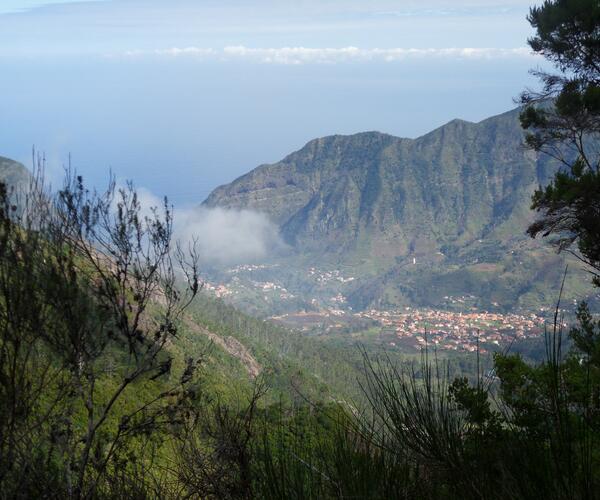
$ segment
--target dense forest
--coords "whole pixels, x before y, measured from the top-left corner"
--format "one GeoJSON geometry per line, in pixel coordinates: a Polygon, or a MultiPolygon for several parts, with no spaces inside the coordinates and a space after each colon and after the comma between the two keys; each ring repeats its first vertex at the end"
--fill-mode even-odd
{"type": "MultiPolygon", "coordinates": [[[[556,290],[555,319],[546,327],[542,357],[510,347],[489,359],[475,354],[446,360],[428,347],[415,357],[306,337],[246,315],[203,293],[195,244],[179,245],[173,238],[173,212],[167,201],[149,211],[143,208],[133,183],[119,188],[112,179],[104,193],[87,189],[82,178],[70,171],[56,194],[46,188],[40,167],[21,190],[0,183],[0,498],[380,498],[591,499],[600,497],[600,321],[580,302],[575,323],[568,328],[561,311],[561,290],[556,290]]],[[[527,132],[527,146],[540,155],[550,155],[563,165],[550,182],[531,195],[537,219],[525,230],[576,256],[588,268],[590,286],[600,287],[600,155],[597,150],[600,127],[600,6],[596,0],[549,0],[530,11],[529,20],[536,32],[529,46],[555,65],[555,73],[538,72],[543,91],[522,93],[521,124],[527,132]]]]}

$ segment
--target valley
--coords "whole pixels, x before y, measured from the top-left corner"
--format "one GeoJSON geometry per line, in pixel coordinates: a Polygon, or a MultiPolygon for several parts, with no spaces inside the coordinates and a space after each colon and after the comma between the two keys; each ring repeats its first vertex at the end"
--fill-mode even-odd
{"type": "Polygon", "coordinates": [[[338,269],[326,271],[311,267],[302,274],[312,283],[309,293],[304,289],[291,289],[277,278],[281,266],[275,265],[256,264],[236,266],[225,270],[222,276],[229,280],[218,283],[203,280],[203,290],[208,294],[249,312],[261,310],[266,320],[308,336],[320,337],[350,345],[357,343],[405,352],[417,352],[427,344],[441,351],[472,352],[478,349],[483,354],[508,347],[514,343],[527,339],[539,339],[543,334],[545,324],[551,320],[552,308],[541,307],[534,311],[527,308],[504,313],[497,305],[491,310],[479,310],[475,305],[477,296],[444,296],[445,307],[436,309],[406,306],[394,309],[371,309],[355,311],[348,303],[344,288],[356,279],[338,269]]]}
{"type": "Polygon", "coordinates": [[[0,499],[128,500],[344,500],[600,500],[600,0],[318,1],[5,0],[0,7],[2,78],[0,165],[0,499]]]}
{"type": "Polygon", "coordinates": [[[401,306],[456,311],[532,312],[554,307],[565,267],[569,266],[562,300],[569,304],[594,297],[586,281],[582,265],[567,254],[558,254],[543,240],[530,238],[525,231],[536,215],[530,208],[531,193],[549,180],[559,166],[555,160],[523,148],[524,134],[519,122],[519,108],[476,123],[454,120],[414,140],[374,132],[318,138],[274,164],[261,165],[228,184],[215,189],[202,204],[203,209],[250,210],[265,217],[276,226],[286,247],[275,250],[254,269],[240,267],[238,272],[216,269],[211,279],[224,286],[223,293],[250,312],[265,316],[318,308],[364,310],[394,310],[401,306]]]}
{"type": "Polygon", "coordinates": [[[440,310],[414,309],[408,307],[400,311],[390,311],[370,310],[358,313],[344,313],[340,311],[324,311],[316,313],[300,313],[283,315],[269,318],[277,323],[303,331],[319,331],[323,335],[352,342],[377,345],[388,350],[398,350],[406,352],[417,352],[426,347],[440,351],[473,352],[478,351],[482,354],[508,348],[514,343],[527,339],[538,339],[542,337],[547,319],[535,314],[508,314],[481,312],[457,313],[440,310]],[[364,329],[364,319],[372,324],[371,328],[364,329]]]}

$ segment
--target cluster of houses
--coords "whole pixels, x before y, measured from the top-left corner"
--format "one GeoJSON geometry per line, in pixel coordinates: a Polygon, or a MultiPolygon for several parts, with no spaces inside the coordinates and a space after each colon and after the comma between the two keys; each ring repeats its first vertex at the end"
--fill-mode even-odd
{"type": "MultiPolygon", "coordinates": [[[[266,300],[268,295],[272,296],[274,295],[283,300],[289,300],[295,298],[295,295],[291,293],[284,287],[273,282],[250,281],[249,283],[253,289],[262,291],[265,295],[263,296],[266,300]]],[[[238,277],[233,277],[229,286],[222,284],[213,284],[208,281],[203,281],[203,289],[220,298],[225,298],[239,293],[240,281],[238,277]]]]}
{"type": "Polygon", "coordinates": [[[341,283],[346,283],[351,282],[355,280],[355,278],[351,276],[350,277],[346,277],[342,275],[341,271],[336,269],[331,271],[323,271],[313,267],[308,269],[308,274],[313,277],[319,283],[325,284],[334,281],[341,283]]]}
{"type": "Polygon", "coordinates": [[[543,333],[545,319],[534,314],[507,314],[483,312],[470,312],[466,313],[437,310],[423,310],[407,308],[403,311],[386,311],[372,310],[356,313],[357,316],[375,320],[382,325],[382,331],[390,345],[394,346],[400,341],[404,345],[408,344],[417,347],[428,345],[441,349],[460,351],[472,351],[479,350],[484,353],[487,347],[505,345],[517,339],[539,336],[543,333]]]}
{"type": "MultiPolygon", "coordinates": [[[[381,340],[393,347],[398,345],[418,348],[428,345],[444,350],[484,352],[494,346],[503,346],[515,340],[538,336],[543,333],[545,319],[533,313],[507,314],[483,311],[455,312],[447,310],[421,309],[407,307],[401,310],[381,310],[373,309],[355,313],[348,304],[345,296],[338,292],[325,300],[325,305],[314,297],[311,302],[316,311],[310,313],[304,312],[292,313],[276,319],[289,321],[297,317],[304,328],[312,325],[332,323],[340,327],[349,324],[353,324],[355,319],[367,319],[377,322],[381,327],[381,340]]],[[[281,285],[271,281],[244,280],[243,286],[238,274],[262,270],[269,266],[252,264],[236,266],[228,271],[234,275],[227,285],[204,282],[204,289],[218,297],[225,298],[239,293],[239,288],[250,287],[262,293],[266,301],[270,298],[288,300],[295,298],[293,294],[281,285]]],[[[307,273],[319,284],[352,282],[355,278],[344,276],[340,270],[323,271],[311,266],[307,273]]],[[[473,297],[443,297],[447,302],[456,305],[462,304],[466,307],[473,297]]]]}
{"type": "Polygon", "coordinates": [[[219,284],[215,285],[207,281],[203,281],[202,284],[203,290],[207,291],[220,298],[224,298],[230,296],[235,292],[223,284],[219,284]]]}
{"type": "Polygon", "coordinates": [[[240,273],[258,271],[268,269],[273,267],[277,267],[276,265],[256,264],[244,264],[233,267],[227,270],[227,273],[232,274],[236,274],[240,273]]]}

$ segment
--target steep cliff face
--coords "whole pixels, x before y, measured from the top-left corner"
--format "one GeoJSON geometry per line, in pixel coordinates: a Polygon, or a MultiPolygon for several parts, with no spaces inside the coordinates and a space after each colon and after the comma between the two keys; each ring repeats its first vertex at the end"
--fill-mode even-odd
{"type": "MultiPolygon", "coordinates": [[[[533,191],[541,184],[546,184],[558,165],[545,156],[539,156],[524,148],[518,109],[475,123],[455,120],[417,139],[404,139],[376,132],[316,139],[277,163],[259,167],[229,184],[218,188],[204,202],[204,206],[254,209],[268,214],[295,251],[286,261],[286,266],[300,270],[308,264],[344,270],[357,278],[343,290],[354,307],[408,304],[438,306],[461,297],[471,297],[477,307],[545,307],[555,301],[565,263],[563,256],[557,256],[544,241],[532,240],[524,233],[534,215],[529,208],[533,191]]],[[[580,299],[588,294],[587,281],[573,264],[568,280],[567,297],[580,299]]]]}
{"type": "Polygon", "coordinates": [[[376,132],[370,132],[347,136],[333,136],[314,140],[276,164],[261,166],[228,185],[216,189],[205,201],[205,205],[253,209],[267,213],[280,227],[285,238],[299,250],[341,253],[362,249],[397,255],[438,251],[443,247],[465,245],[510,227],[522,233],[530,215],[528,208],[532,191],[547,179],[553,168],[545,158],[539,158],[522,147],[523,135],[516,110],[486,120],[477,124],[455,120],[415,140],[403,139],[376,132]]]}

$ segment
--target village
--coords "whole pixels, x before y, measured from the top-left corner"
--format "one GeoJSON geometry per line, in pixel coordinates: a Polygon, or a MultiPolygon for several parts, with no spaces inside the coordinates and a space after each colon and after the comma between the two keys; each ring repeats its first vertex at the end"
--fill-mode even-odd
{"type": "MultiPolygon", "coordinates": [[[[545,318],[539,314],[521,311],[510,313],[479,311],[470,305],[471,297],[444,297],[447,308],[434,309],[405,307],[397,310],[374,309],[356,311],[348,304],[345,296],[334,288],[325,287],[323,296],[311,299],[305,310],[291,311],[271,317],[272,321],[293,329],[311,334],[327,335],[338,332],[359,331],[363,325],[369,325],[369,331],[378,330],[377,341],[390,348],[419,349],[428,346],[441,350],[471,352],[478,350],[483,353],[489,350],[506,346],[517,340],[538,337],[543,334],[545,318]]],[[[267,266],[257,265],[243,265],[227,270],[231,277],[227,283],[203,282],[204,291],[226,300],[234,300],[239,295],[251,290],[262,300],[288,301],[298,296],[279,284],[269,280],[261,281],[254,278],[254,272],[266,270],[267,266]]],[[[306,274],[320,286],[328,284],[343,284],[355,280],[350,276],[344,276],[340,270],[324,271],[311,267],[306,274]]]]}
{"type": "MultiPolygon", "coordinates": [[[[204,290],[219,298],[227,299],[239,294],[244,290],[249,290],[262,295],[264,300],[272,299],[289,300],[296,298],[297,294],[291,292],[284,286],[273,281],[256,279],[256,276],[265,276],[261,273],[280,266],[276,265],[254,264],[244,264],[227,269],[224,274],[231,276],[226,283],[222,282],[216,283],[206,279],[201,279],[200,282],[204,290]]],[[[351,276],[344,276],[339,269],[327,270],[321,270],[311,266],[306,272],[306,276],[318,286],[323,288],[327,285],[341,285],[349,283],[356,279],[351,276]]],[[[346,300],[345,296],[337,291],[323,301],[333,304],[344,304],[346,300]]],[[[320,303],[315,299],[311,299],[311,304],[320,303]]]]}
{"type": "Polygon", "coordinates": [[[416,347],[431,346],[444,350],[463,351],[472,352],[478,350],[484,354],[490,347],[508,345],[516,340],[541,336],[543,332],[545,319],[533,313],[525,314],[505,314],[485,312],[454,312],[441,310],[417,309],[406,307],[402,312],[373,310],[355,313],[356,316],[376,320],[382,327],[382,338],[392,347],[399,345],[416,347]]]}

